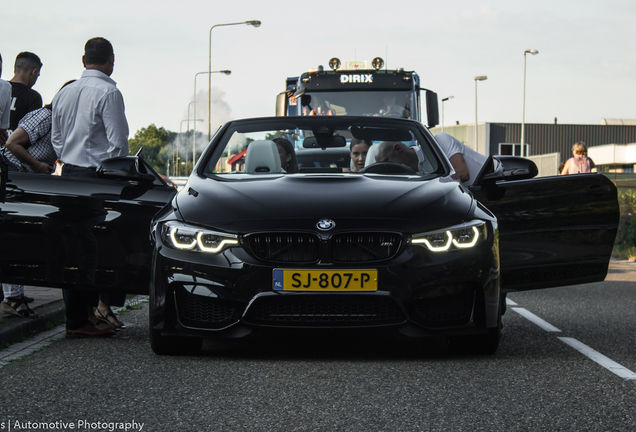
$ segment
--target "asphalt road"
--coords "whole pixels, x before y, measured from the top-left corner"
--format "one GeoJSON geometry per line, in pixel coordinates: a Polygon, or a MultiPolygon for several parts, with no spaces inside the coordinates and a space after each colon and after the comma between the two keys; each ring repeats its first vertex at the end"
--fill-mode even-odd
{"type": "Polygon", "coordinates": [[[440,344],[399,340],[383,335],[354,335],[339,337],[260,336],[248,341],[209,346],[200,357],[159,357],[149,349],[146,307],[122,315],[129,328],[109,340],[62,340],[0,370],[0,426],[7,430],[123,430],[166,431],[604,431],[636,431],[636,285],[620,267],[614,266],[607,282],[509,295],[513,302],[504,318],[504,338],[494,356],[452,356],[440,344]],[[593,350],[600,364],[565,342],[574,340],[593,350]],[[548,324],[527,319],[524,310],[548,324]]]}

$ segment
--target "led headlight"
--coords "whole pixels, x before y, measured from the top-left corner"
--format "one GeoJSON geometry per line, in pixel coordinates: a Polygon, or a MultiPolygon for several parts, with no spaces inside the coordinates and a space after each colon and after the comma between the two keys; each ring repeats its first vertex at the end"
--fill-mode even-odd
{"type": "Polygon", "coordinates": [[[453,226],[446,229],[427,233],[415,234],[411,240],[411,244],[424,246],[433,252],[444,252],[452,250],[471,248],[483,242],[487,236],[486,222],[476,220],[460,225],[453,226]]]}
{"type": "Polygon", "coordinates": [[[172,248],[183,250],[189,250],[197,252],[218,253],[227,248],[238,244],[237,236],[230,234],[217,232],[184,224],[179,222],[166,222],[162,228],[162,237],[163,243],[172,248]]]}

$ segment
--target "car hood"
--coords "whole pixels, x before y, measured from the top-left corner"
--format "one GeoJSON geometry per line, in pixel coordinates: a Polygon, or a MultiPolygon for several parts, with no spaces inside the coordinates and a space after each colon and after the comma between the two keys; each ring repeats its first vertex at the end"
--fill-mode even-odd
{"type": "Polygon", "coordinates": [[[318,220],[329,219],[335,222],[335,232],[342,230],[363,230],[367,229],[412,232],[441,228],[461,222],[471,215],[473,197],[450,178],[439,178],[428,180],[373,177],[345,175],[341,176],[279,176],[269,179],[227,181],[193,176],[174,200],[184,222],[230,232],[242,233],[266,230],[315,230],[318,220]]]}

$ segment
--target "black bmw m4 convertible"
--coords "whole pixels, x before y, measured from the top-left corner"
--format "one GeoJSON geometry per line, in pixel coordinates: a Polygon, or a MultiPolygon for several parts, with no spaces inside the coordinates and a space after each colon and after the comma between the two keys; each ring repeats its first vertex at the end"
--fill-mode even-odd
{"type": "Polygon", "coordinates": [[[229,122],[217,131],[183,188],[177,194],[138,156],[108,160],[98,170],[100,177],[91,181],[3,171],[4,202],[0,206],[0,240],[4,246],[0,251],[0,279],[4,281],[44,286],[135,292],[150,295],[149,318],[152,349],[159,354],[197,353],[204,338],[239,338],[261,331],[307,330],[388,329],[406,336],[442,338],[456,352],[494,353],[499,345],[506,293],[604,280],[618,224],[616,188],[604,175],[592,174],[537,178],[536,164],[524,158],[490,157],[468,189],[455,179],[453,168],[426,127],[414,120],[368,117],[259,117],[229,122]],[[389,141],[418,149],[418,170],[376,157],[357,172],[343,161],[352,140],[364,140],[374,149],[389,141]],[[86,263],[73,227],[90,225],[99,253],[94,263],[86,263]],[[298,168],[284,170],[277,139],[289,140],[299,157],[298,168]],[[82,279],[81,266],[92,266],[94,278],[82,279]],[[67,237],[61,254],[59,236],[67,237]]]}

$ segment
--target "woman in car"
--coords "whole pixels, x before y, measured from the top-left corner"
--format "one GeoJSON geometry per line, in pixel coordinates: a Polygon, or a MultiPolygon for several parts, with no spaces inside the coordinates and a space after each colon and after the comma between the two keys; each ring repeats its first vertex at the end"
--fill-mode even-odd
{"type": "Polygon", "coordinates": [[[294,148],[290,141],[284,138],[276,138],[272,140],[277,146],[281,161],[281,167],[285,172],[290,173],[295,173],[299,172],[297,159],[296,154],[294,148]]]}
{"type": "Polygon", "coordinates": [[[362,140],[353,138],[350,145],[350,153],[352,164],[351,163],[352,168],[351,172],[357,172],[365,167],[365,163],[368,151],[372,144],[372,142],[367,140],[362,140]]]}

